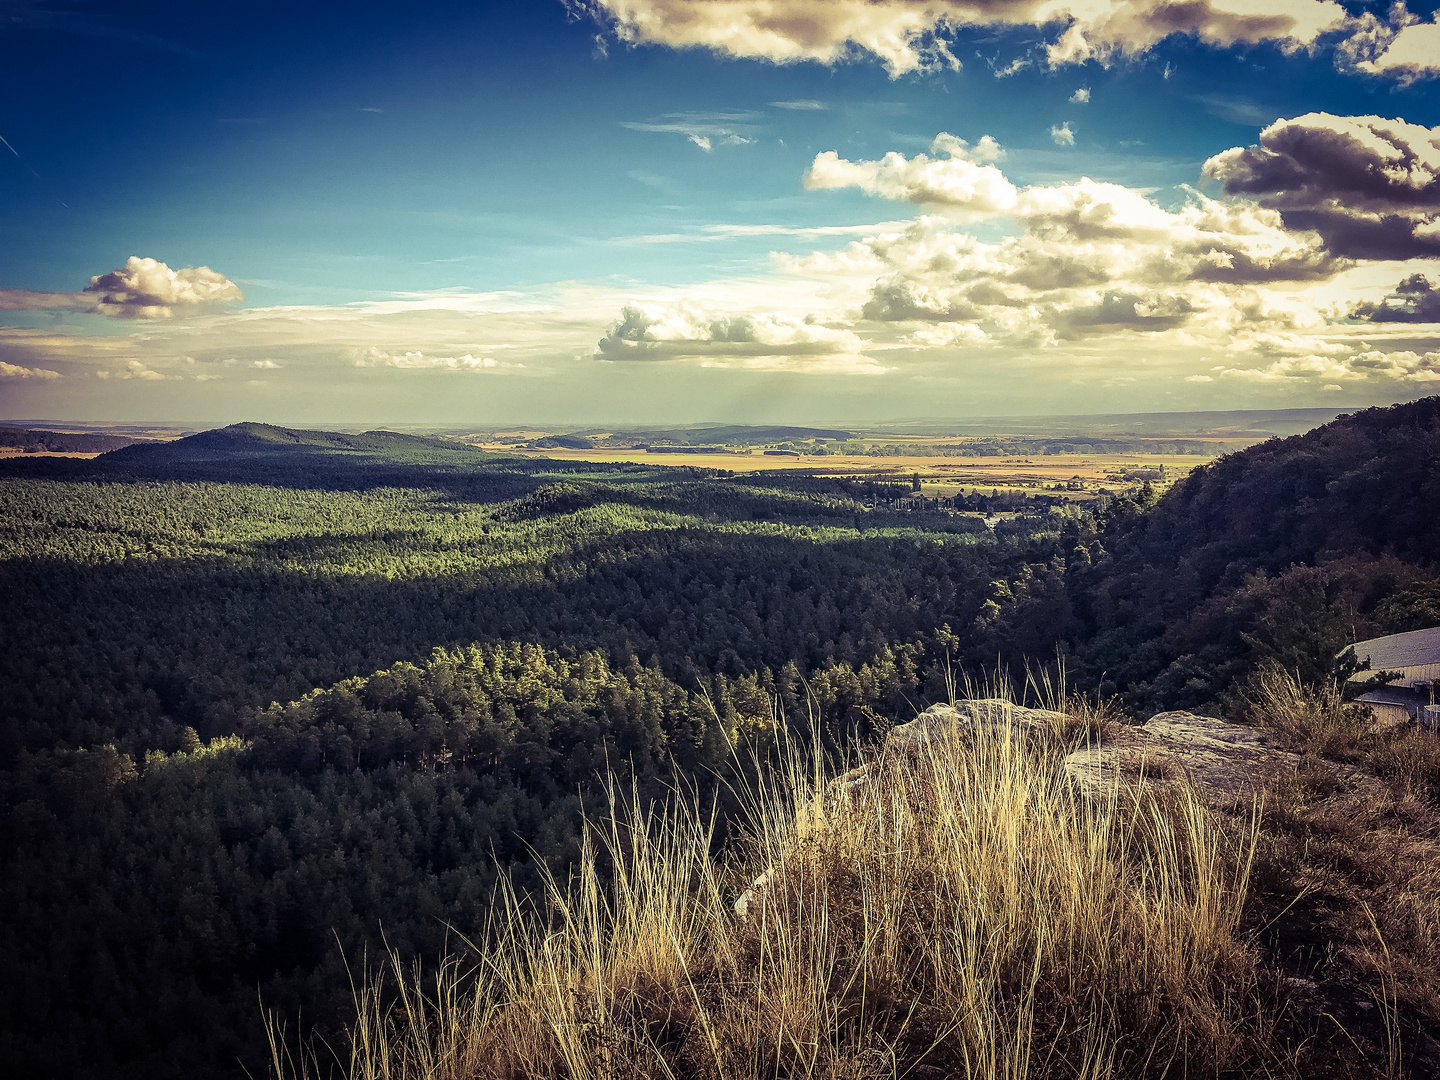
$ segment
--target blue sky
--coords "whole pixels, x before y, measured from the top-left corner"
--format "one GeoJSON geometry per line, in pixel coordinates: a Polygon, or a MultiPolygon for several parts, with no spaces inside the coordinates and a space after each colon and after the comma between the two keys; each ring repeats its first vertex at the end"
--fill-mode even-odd
{"type": "Polygon", "coordinates": [[[896,417],[1369,404],[1408,399],[1440,389],[1440,141],[1434,8],[1365,9],[1312,0],[1204,0],[1190,33],[1165,35],[1154,2],[966,6],[956,0],[800,0],[778,8],[752,0],[602,0],[581,4],[251,6],[219,13],[163,3],[124,13],[102,5],[0,0],[0,172],[0,418],[469,424],[718,421],[862,422],[896,417]]]}

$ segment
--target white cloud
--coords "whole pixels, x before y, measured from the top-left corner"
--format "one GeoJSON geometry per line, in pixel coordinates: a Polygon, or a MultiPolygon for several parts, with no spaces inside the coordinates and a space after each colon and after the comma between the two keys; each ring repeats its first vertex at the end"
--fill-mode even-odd
{"type": "Polygon", "coordinates": [[[1189,34],[1208,45],[1224,47],[1269,41],[1289,52],[1314,46],[1326,33],[1351,31],[1364,25],[1332,0],[1118,0],[1098,4],[1071,0],[793,0],[778,4],[771,0],[566,0],[572,9],[589,12],[623,42],[683,48],[703,47],[728,55],[785,63],[813,60],[830,65],[864,53],[879,59],[893,77],[912,71],[959,67],[948,41],[960,28],[1008,25],[1065,29],[1044,46],[1051,66],[1095,60],[1105,63],[1144,52],[1172,34],[1189,34]]]}
{"type": "Polygon", "coordinates": [[[115,379],[126,380],[137,379],[143,381],[166,381],[167,376],[147,366],[141,361],[132,359],[127,362],[124,368],[112,369],[103,368],[96,371],[96,377],[102,379],[115,379]]]}
{"type": "Polygon", "coordinates": [[[418,350],[397,354],[389,353],[374,347],[362,351],[356,350],[354,354],[354,364],[359,367],[388,367],[413,370],[441,370],[472,371],[487,370],[517,365],[506,364],[492,357],[486,356],[478,357],[468,353],[460,356],[444,356],[428,355],[418,350]]]}
{"type": "Polygon", "coordinates": [[[1087,87],[1082,87],[1075,90],[1069,99],[1070,103],[1079,104],[1088,104],[1091,99],[1091,90],[1087,87]]]}
{"type": "Polygon", "coordinates": [[[25,367],[4,362],[0,362],[0,379],[28,379],[32,378],[43,380],[58,379],[62,377],[60,373],[47,369],[25,367]]]}
{"type": "Polygon", "coordinates": [[[943,132],[933,141],[931,152],[936,158],[921,154],[909,159],[893,151],[877,161],[850,162],[831,150],[817,155],[803,179],[805,187],[810,190],[852,187],[891,200],[929,206],[964,215],[990,216],[1006,213],[1015,206],[1017,189],[993,163],[1004,155],[995,139],[984,135],[974,147],[952,135],[943,132]]]}
{"type": "Polygon", "coordinates": [[[829,327],[819,321],[773,312],[739,312],[716,310],[691,300],[665,304],[628,303],[595,348],[597,358],[612,361],[662,361],[686,358],[702,360],[704,366],[734,367],[755,370],[776,370],[878,373],[884,369],[868,357],[859,356],[865,343],[852,331],[829,327]]]}
{"type": "Polygon", "coordinates": [[[904,342],[929,348],[970,347],[986,344],[987,338],[983,330],[975,324],[960,322],[950,322],[924,326],[900,339],[904,342]]]}
{"type": "Polygon", "coordinates": [[[1282,356],[1265,367],[1253,368],[1227,367],[1220,372],[1223,377],[1258,383],[1271,383],[1288,380],[1308,380],[1320,382],[1349,384],[1380,381],[1417,384],[1440,383],[1440,349],[1420,353],[1410,350],[1382,351],[1363,347],[1359,349],[1346,349],[1282,356]]]}
{"type": "MultiPolygon", "coordinates": [[[[600,361],[669,361],[633,384],[669,382],[682,367],[762,373],[952,377],[993,398],[1059,384],[1090,387],[1086,406],[1100,405],[1102,391],[1130,378],[1144,394],[1202,386],[1220,396],[1293,402],[1335,384],[1378,398],[1432,388],[1440,342],[1428,321],[1431,291],[1423,262],[1377,263],[1335,252],[1321,232],[1286,221],[1300,195],[1337,188],[1322,154],[1262,134],[1254,174],[1269,178],[1270,153],[1309,167],[1323,180],[1218,199],[1192,190],[1179,205],[1161,205],[1139,190],[1085,178],[1019,187],[1003,173],[1003,149],[987,136],[973,145],[943,132],[923,154],[850,161],[833,152],[817,155],[804,180],[811,190],[852,187],[898,203],[927,208],[917,219],[854,225],[713,224],[634,243],[776,236],[814,241],[819,250],[804,254],[773,253],[771,269],[679,287],[560,284],[516,292],[435,291],[347,305],[205,311],[193,319],[88,335],[0,327],[0,360],[25,369],[85,367],[136,379],[219,370],[228,357],[238,371],[284,365],[274,387],[326,386],[352,367],[475,372],[515,369],[513,383],[551,401],[579,385],[615,387],[625,379],[600,361]],[[1362,312],[1353,299],[1359,295],[1376,301],[1362,312]],[[520,380],[551,378],[544,388],[520,380]],[[138,356],[147,375],[128,365],[138,356]]],[[[1372,187],[1385,213],[1429,205],[1423,146],[1381,175],[1344,181],[1372,187]]],[[[1363,161],[1388,161],[1379,127],[1357,124],[1363,161]]],[[[464,385],[494,401],[495,380],[446,379],[458,400],[464,385]]],[[[427,387],[432,381],[395,375],[385,385],[427,387]]],[[[863,384],[883,396],[895,379],[863,384]]],[[[1317,125],[1301,117],[1290,125],[1309,131],[1317,125]]]]}
{"type": "Polygon", "coordinates": [[[225,276],[205,266],[174,270],[164,263],[151,258],[131,256],[121,268],[91,278],[85,292],[95,297],[93,310],[101,314],[124,318],[170,318],[175,306],[244,299],[241,290],[225,276]]]}
{"type": "Polygon", "coordinates": [[[877,376],[894,371],[865,355],[842,354],[838,355],[798,356],[776,355],[748,357],[707,357],[698,362],[701,368],[817,375],[877,376]]]}
{"type": "Polygon", "coordinates": [[[1355,66],[1363,72],[1394,76],[1402,85],[1408,85],[1420,79],[1433,77],[1440,73],[1440,12],[1436,12],[1432,22],[1422,23],[1410,18],[1394,33],[1388,37],[1371,58],[1359,60],[1355,66]]]}
{"type": "Polygon", "coordinates": [[[620,126],[639,132],[682,135],[707,153],[715,146],[732,146],[747,145],[755,141],[752,137],[758,115],[752,112],[737,112],[678,112],[664,114],[659,120],[643,122],[635,121],[623,121],[620,126]]]}
{"type": "Polygon", "coordinates": [[[811,187],[853,186],[900,201],[922,203],[947,212],[869,235],[841,250],[781,261],[793,272],[869,282],[868,293],[855,315],[899,332],[898,338],[877,335],[875,348],[888,342],[936,348],[983,343],[995,348],[1058,347],[1068,342],[1152,340],[1181,351],[1213,345],[1260,348],[1259,333],[1295,333],[1308,339],[1326,320],[1304,291],[1328,281],[1354,264],[1327,252],[1318,234],[1287,229],[1279,211],[1245,201],[1221,202],[1192,191],[1186,203],[1167,210],[1136,190],[1083,178],[1072,182],[1017,188],[994,166],[983,174],[963,149],[948,160],[890,154],[877,161],[849,162],[832,153],[818,156],[811,172],[811,187]],[[1006,219],[1022,230],[1017,234],[986,242],[955,224],[1006,219]],[[977,172],[985,180],[985,197],[978,196],[977,172]]]}
{"type": "Polygon", "coordinates": [[[1069,121],[1067,121],[1059,125],[1052,126],[1049,131],[1052,141],[1057,145],[1074,147],[1075,143],[1075,137],[1069,121]]]}

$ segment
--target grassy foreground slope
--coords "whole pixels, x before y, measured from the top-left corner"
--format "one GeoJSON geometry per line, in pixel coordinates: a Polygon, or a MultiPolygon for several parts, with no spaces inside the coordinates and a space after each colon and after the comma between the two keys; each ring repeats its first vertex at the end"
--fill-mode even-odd
{"type": "Polygon", "coordinates": [[[921,742],[913,752],[864,753],[868,766],[837,784],[812,748],[794,747],[745,789],[743,838],[717,857],[712,804],[684,790],[657,804],[617,779],[584,836],[577,872],[549,879],[539,899],[505,888],[482,933],[460,944],[433,979],[395,958],[363,972],[351,1032],[323,1047],[296,1043],[271,1016],[275,1075],[442,1080],[632,1077],[895,1077],[1086,1080],[1176,1076],[1328,1078],[1431,1076],[1440,1065],[1440,948],[1433,937],[1440,886],[1440,746],[1430,734],[1369,731],[1363,716],[1275,671],[1251,685],[1252,720],[1270,725],[1305,755],[1303,768],[1256,779],[1255,797],[1208,802],[1186,787],[1156,795],[1131,777],[1097,799],[1083,799],[1059,767],[1063,753],[1114,723],[1076,699],[1049,731],[1027,736],[1001,729],[921,742]],[[738,918],[731,901],[756,879],[763,882],[738,918]]]}

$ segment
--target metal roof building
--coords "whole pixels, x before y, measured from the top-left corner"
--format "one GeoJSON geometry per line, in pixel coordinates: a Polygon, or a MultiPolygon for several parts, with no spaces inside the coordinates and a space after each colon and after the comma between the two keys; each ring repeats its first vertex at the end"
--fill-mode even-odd
{"type": "Polygon", "coordinates": [[[1370,705],[1381,718],[1395,719],[1418,718],[1432,727],[1440,723],[1440,656],[1440,626],[1406,633],[1390,635],[1356,643],[1353,648],[1357,660],[1369,667],[1352,674],[1350,682],[1360,682],[1381,671],[1398,672],[1400,676],[1382,688],[1376,688],[1356,698],[1357,702],[1370,705]]]}

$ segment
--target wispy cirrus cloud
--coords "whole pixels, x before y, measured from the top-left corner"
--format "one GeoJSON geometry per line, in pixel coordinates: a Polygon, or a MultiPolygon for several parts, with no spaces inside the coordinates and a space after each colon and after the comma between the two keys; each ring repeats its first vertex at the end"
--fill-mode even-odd
{"type": "Polygon", "coordinates": [[[81,293],[49,292],[21,289],[0,288],[0,311],[36,311],[50,309],[73,309],[89,307],[91,301],[81,293]]]}
{"type": "Polygon", "coordinates": [[[649,244],[706,243],[763,237],[790,237],[812,239],[834,236],[851,236],[864,235],[904,225],[904,222],[880,222],[851,225],[791,226],[764,223],[742,224],[721,223],[699,226],[689,231],[651,234],[641,234],[614,238],[618,243],[649,244]]]}
{"type": "Polygon", "coordinates": [[[621,126],[633,131],[681,135],[707,153],[717,146],[737,146],[752,143],[758,115],[752,112],[682,112],[668,113],[653,121],[622,121],[621,126]]]}

